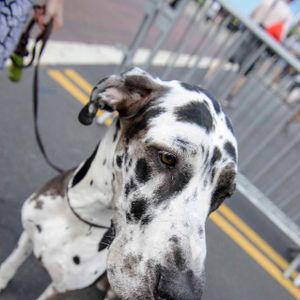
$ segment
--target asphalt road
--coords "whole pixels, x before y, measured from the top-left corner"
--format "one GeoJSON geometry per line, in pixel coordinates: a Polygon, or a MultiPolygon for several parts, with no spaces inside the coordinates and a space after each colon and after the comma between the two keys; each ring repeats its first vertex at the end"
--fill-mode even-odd
{"type": "MultiPolygon", "coordinates": [[[[0,261],[4,260],[12,250],[21,231],[20,216],[20,208],[25,198],[44,182],[55,174],[45,163],[40,154],[33,136],[31,94],[31,70],[27,70],[21,83],[15,84],[9,82],[4,72],[0,76],[1,105],[0,116],[0,137],[1,143],[0,154],[0,168],[2,172],[0,183],[0,261]]],[[[243,299],[280,300],[295,299],[299,294],[293,296],[289,290],[281,281],[275,280],[264,264],[259,264],[247,249],[243,249],[238,240],[234,240],[235,231],[224,232],[227,222],[223,223],[221,214],[217,213],[215,218],[208,221],[207,230],[208,255],[206,264],[207,282],[204,300],[238,300],[243,299]]],[[[78,123],[77,116],[82,104],[49,75],[48,68],[42,68],[40,79],[41,86],[40,127],[50,157],[58,164],[66,169],[78,164],[90,154],[93,148],[104,132],[106,128],[95,125],[88,127],[84,127],[78,123]]],[[[49,277],[36,260],[31,257],[22,267],[7,289],[0,295],[0,299],[9,300],[17,299],[28,300],[35,299],[46,287],[49,282],[49,277]]],[[[245,201],[239,194],[227,202],[231,208],[259,233],[279,252],[283,254],[288,241],[251,207],[245,201]],[[261,228],[266,228],[265,232],[261,232],[261,228]]],[[[100,78],[111,73],[115,66],[87,67],[67,66],[73,68],[90,83],[94,83],[100,78]]],[[[66,295],[59,299],[99,299],[99,293],[93,287],[86,290],[66,295]]],[[[65,73],[63,67],[51,68],[65,73]]],[[[243,241],[243,236],[238,238],[243,241]]]]}

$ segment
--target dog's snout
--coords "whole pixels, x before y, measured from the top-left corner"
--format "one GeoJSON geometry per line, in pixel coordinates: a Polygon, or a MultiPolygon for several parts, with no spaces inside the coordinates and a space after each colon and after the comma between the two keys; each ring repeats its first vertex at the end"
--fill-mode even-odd
{"type": "Polygon", "coordinates": [[[196,277],[191,270],[189,271],[181,272],[175,271],[177,272],[162,269],[159,274],[156,293],[156,299],[161,300],[200,300],[202,296],[203,282],[201,279],[196,277]]]}

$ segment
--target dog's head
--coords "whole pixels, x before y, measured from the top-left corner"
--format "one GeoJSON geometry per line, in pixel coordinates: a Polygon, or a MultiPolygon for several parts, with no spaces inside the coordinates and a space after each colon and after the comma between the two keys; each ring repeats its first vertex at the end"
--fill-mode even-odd
{"type": "Polygon", "coordinates": [[[116,175],[115,186],[115,200],[116,214],[113,221],[116,229],[116,236],[110,247],[107,265],[108,277],[114,291],[123,299],[200,299],[202,293],[203,283],[204,262],[206,254],[205,223],[208,215],[219,207],[225,198],[231,196],[235,188],[235,177],[237,169],[237,146],[230,122],[216,101],[203,90],[198,87],[176,81],[162,81],[139,69],[135,68],[118,76],[111,76],[101,81],[92,92],[91,101],[105,109],[118,111],[120,124],[118,135],[114,166],[116,175]]]}

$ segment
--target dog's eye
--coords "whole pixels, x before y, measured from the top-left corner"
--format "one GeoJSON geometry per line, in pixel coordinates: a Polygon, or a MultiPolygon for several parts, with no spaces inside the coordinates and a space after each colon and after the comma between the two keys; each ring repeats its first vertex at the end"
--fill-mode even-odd
{"type": "Polygon", "coordinates": [[[160,150],[159,155],[161,162],[167,166],[172,167],[174,167],[176,163],[176,157],[172,154],[167,152],[161,151],[160,150]]]}

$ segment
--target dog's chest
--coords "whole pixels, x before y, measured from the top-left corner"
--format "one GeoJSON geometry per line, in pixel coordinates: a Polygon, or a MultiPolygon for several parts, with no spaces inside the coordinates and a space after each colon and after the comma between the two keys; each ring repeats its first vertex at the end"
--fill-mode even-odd
{"type": "Polygon", "coordinates": [[[92,284],[105,270],[105,266],[107,250],[98,251],[100,242],[107,229],[104,229],[92,227],[79,220],[72,212],[65,198],[58,196],[41,195],[37,198],[28,199],[24,205],[22,214],[24,226],[33,240],[34,254],[42,263],[45,266],[53,280],[60,286],[62,291],[67,289],[82,288],[92,284]]]}

